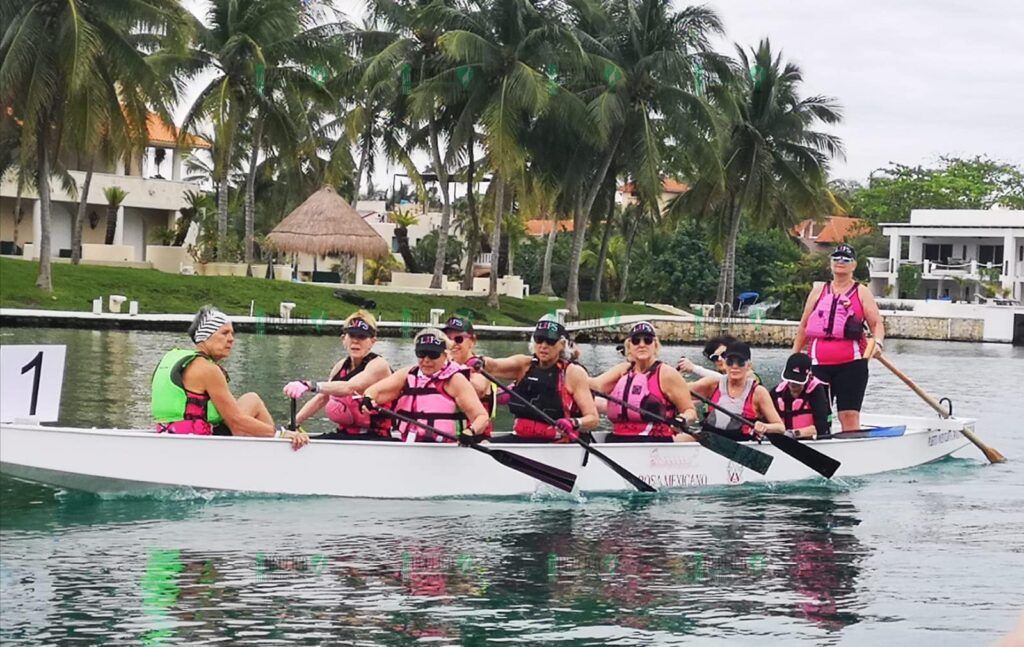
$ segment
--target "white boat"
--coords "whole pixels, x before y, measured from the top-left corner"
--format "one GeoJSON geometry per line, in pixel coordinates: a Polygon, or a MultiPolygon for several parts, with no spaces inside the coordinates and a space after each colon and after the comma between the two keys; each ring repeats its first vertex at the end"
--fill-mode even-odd
{"type": "MultiPolygon", "coordinates": [[[[532,495],[537,492],[555,493],[553,488],[495,462],[483,454],[453,445],[388,443],[368,441],[313,441],[305,448],[293,452],[287,440],[275,439],[160,434],[147,430],[86,429],[3,422],[0,426],[0,473],[55,486],[101,493],[134,492],[171,487],[297,495],[386,498],[532,495]]],[[[658,490],[809,479],[824,481],[816,472],[767,443],[755,446],[775,459],[764,477],[693,443],[651,444],[598,444],[600,450],[658,490]]],[[[906,433],[892,437],[817,440],[807,443],[842,463],[833,478],[860,476],[913,467],[944,458],[969,443],[959,430],[973,430],[974,420],[864,415],[864,426],[907,425],[906,433]]],[[[633,491],[632,487],[594,456],[582,466],[583,450],[579,445],[500,445],[495,446],[578,475],[575,488],[582,493],[633,491]]]]}

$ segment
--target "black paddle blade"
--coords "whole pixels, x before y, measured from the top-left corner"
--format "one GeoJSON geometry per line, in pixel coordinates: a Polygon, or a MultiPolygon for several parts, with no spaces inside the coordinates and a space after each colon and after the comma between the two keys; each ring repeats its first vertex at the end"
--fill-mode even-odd
{"type": "Polygon", "coordinates": [[[774,446],[812,469],[827,478],[831,478],[841,464],[840,462],[813,448],[795,439],[779,434],[771,433],[765,435],[774,446]]]}
{"type": "Polygon", "coordinates": [[[596,456],[609,466],[614,471],[633,486],[637,491],[652,493],[658,490],[630,472],[603,453],[593,447],[593,446],[577,440],[576,442],[587,448],[592,454],[596,456]]]}
{"type": "Polygon", "coordinates": [[[765,475],[773,460],[773,456],[751,447],[743,445],[733,440],[711,431],[703,431],[696,436],[701,445],[713,452],[725,457],[734,462],[751,469],[760,474],[765,475]]]}
{"type": "Polygon", "coordinates": [[[484,452],[503,465],[532,477],[540,481],[567,492],[572,492],[577,476],[571,473],[501,449],[497,449],[476,445],[472,447],[484,452]]]}

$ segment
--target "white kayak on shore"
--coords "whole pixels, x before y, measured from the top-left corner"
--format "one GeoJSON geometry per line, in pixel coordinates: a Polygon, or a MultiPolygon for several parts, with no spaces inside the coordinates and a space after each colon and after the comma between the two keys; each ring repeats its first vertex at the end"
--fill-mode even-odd
{"type": "MultiPolygon", "coordinates": [[[[488,456],[455,445],[390,443],[370,441],[311,441],[307,447],[294,452],[287,440],[254,438],[160,434],[147,430],[84,429],[6,422],[0,425],[0,473],[53,486],[103,493],[132,492],[178,487],[276,494],[384,498],[402,498],[529,495],[557,490],[491,460],[488,456]]],[[[801,463],[766,442],[755,447],[775,458],[764,477],[694,443],[598,444],[600,450],[658,490],[762,482],[780,482],[823,478],[801,463]]],[[[969,443],[960,431],[973,428],[974,420],[864,415],[864,427],[907,426],[903,434],[810,441],[806,443],[842,463],[833,478],[860,476],[913,467],[944,458],[969,443]]],[[[594,456],[583,466],[584,449],[577,445],[494,444],[510,452],[577,474],[576,489],[584,493],[634,491],[631,486],[594,456]]]]}

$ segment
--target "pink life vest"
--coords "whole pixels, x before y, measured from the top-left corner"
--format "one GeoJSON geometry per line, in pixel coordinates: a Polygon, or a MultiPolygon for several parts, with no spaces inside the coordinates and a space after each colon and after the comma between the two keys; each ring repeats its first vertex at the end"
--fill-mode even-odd
{"type": "Polygon", "coordinates": [[[803,393],[799,396],[793,397],[789,392],[788,382],[782,381],[775,389],[776,407],[787,430],[793,430],[815,425],[810,395],[817,387],[822,387],[824,383],[811,375],[805,385],[803,393]]]}
{"type": "MultiPolygon", "coordinates": [[[[743,392],[735,398],[728,394],[728,376],[723,375],[720,379],[709,399],[713,403],[732,413],[752,421],[756,421],[758,416],[754,402],[755,392],[758,385],[757,381],[751,376],[747,378],[743,392]]],[[[744,435],[753,436],[753,428],[749,425],[739,423],[713,407],[709,407],[707,416],[704,425],[713,429],[732,430],[738,430],[744,435]]]]}
{"type": "Polygon", "coordinates": [[[849,319],[854,316],[863,322],[865,317],[863,305],[859,296],[859,284],[855,284],[851,289],[841,295],[833,292],[830,282],[823,287],[805,328],[805,334],[810,340],[809,354],[814,364],[831,365],[841,364],[861,359],[866,345],[866,340],[862,334],[856,339],[845,337],[844,333],[849,319]]]}
{"type": "MultiPolygon", "coordinates": [[[[676,408],[664,395],[660,386],[660,371],[663,364],[658,360],[647,372],[641,375],[635,372],[631,366],[630,370],[618,380],[611,394],[615,398],[623,400],[630,404],[667,419],[675,418],[676,408]]],[[[613,422],[613,433],[617,435],[666,437],[673,435],[673,428],[664,424],[651,422],[638,412],[608,400],[607,417],[613,422]]]]}
{"type": "MultiPolygon", "coordinates": [[[[445,386],[452,377],[461,372],[462,367],[456,363],[449,360],[442,369],[429,376],[423,374],[417,366],[409,370],[406,382],[395,404],[395,412],[417,420],[454,435],[458,432],[458,421],[465,421],[465,415],[460,412],[453,397],[446,392],[445,386]]],[[[435,435],[416,425],[400,422],[398,428],[404,442],[453,442],[448,439],[435,435]]]]}
{"type": "MultiPolygon", "coordinates": [[[[365,435],[369,433],[385,436],[389,435],[390,419],[378,414],[371,416],[363,412],[358,401],[352,396],[330,396],[325,408],[326,415],[333,422],[337,424],[338,432],[351,435],[365,435]]],[[[348,380],[362,372],[369,363],[379,356],[373,353],[368,353],[358,367],[352,368],[351,363],[351,357],[346,359],[336,375],[332,376],[331,381],[339,381],[348,380]]]]}

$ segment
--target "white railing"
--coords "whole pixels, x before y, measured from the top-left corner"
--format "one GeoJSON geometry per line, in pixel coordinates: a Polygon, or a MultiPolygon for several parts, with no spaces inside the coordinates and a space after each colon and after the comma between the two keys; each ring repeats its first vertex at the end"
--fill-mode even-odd
{"type": "Polygon", "coordinates": [[[868,257],[869,272],[873,274],[885,274],[891,272],[891,268],[890,259],[885,257],[868,257]]]}
{"type": "Polygon", "coordinates": [[[493,261],[493,253],[479,253],[474,263],[477,265],[481,265],[490,266],[493,261]]]}

